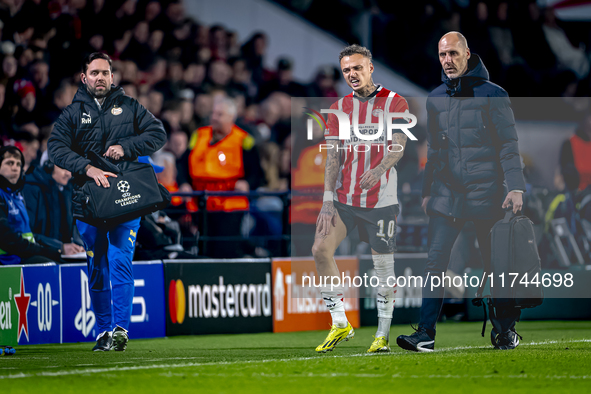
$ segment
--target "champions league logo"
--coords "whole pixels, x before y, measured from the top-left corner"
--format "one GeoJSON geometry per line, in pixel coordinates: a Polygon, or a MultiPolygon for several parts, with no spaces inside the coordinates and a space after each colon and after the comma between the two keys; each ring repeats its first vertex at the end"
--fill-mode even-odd
{"type": "Polygon", "coordinates": [[[123,180],[118,182],[117,187],[120,192],[124,194],[123,197],[127,197],[124,195],[129,191],[130,187],[129,183],[126,181],[123,180]]]}
{"type": "Polygon", "coordinates": [[[141,197],[140,193],[132,196],[130,192],[129,193],[130,187],[128,181],[122,180],[117,183],[117,188],[122,194],[122,199],[115,200],[115,204],[119,204],[120,206],[124,206],[138,203],[138,201],[141,197]]]}

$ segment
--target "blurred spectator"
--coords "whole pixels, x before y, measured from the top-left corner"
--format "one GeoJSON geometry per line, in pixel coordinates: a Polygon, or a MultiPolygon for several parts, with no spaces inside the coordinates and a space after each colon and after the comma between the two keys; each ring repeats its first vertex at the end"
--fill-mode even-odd
{"type": "Polygon", "coordinates": [[[124,91],[125,95],[127,95],[135,99],[139,98],[138,97],[138,94],[136,86],[130,81],[125,80],[121,81],[119,85],[124,91]]]}
{"type": "Polygon", "coordinates": [[[0,141],[3,137],[8,136],[11,129],[10,123],[9,118],[10,120],[10,114],[7,108],[5,97],[6,97],[6,86],[0,83],[0,141]]]}
{"type": "Polygon", "coordinates": [[[144,15],[143,20],[148,23],[151,31],[155,31],[161,27],[163,15],[162,14],[162,7],[159,0],[149,0],[145,6],[144,15]]]}
{"type": "Polygon", "coordinates": [[[281,115],[281,107],[278,101],[269,99],[261,103],[260,108],[260,117],[257,122],[257,129],[258,133],[257,140],[257,144],[272,140],[275,126],[279,122],[281,115]]]}
{"type": "Polygon", "coordinates": [[[265,81],[266,76],[267,73],[264,68],[264,56],[266,51],[268,39],[265,34],[261,32],[257,32],[251,36],[251,37],[242,47],[242,57],[246,60],[247,66],[252,72],[252,79],[256,84],[260,84],[265,81]]]}
{"type": "Polygon", "coordinates": [[[47,247],[37,243],[29,226],[29,218],[21,191],[24,185],[24,172],[22,165],[24,158],[21,152],[16,147],[8,146],[0,149],[0,236],[2,240],[2,249],[0,249],[0,264],[19,264],[40,263],[60,260],[61,251],[55,248],[47,247]]]}
{"type": "Polygon", "coordinates": [[[16,59],[13,55],[9,54],[3,57],[2,62],[2,81],[6,81],[10,80],[16,76],[18,69],[18,63],[16,59]]]}
{"type": "Polygon", "coordinates": [[[251,71],[247,67],[246,61],[241,58],[233,58],[228,61],[228,63],[232,69],[232,78],[228,87],[228,90],[236,92],[250,98],[255,96],[257,88],[252,82],[251,77],[251,71]]]}
{"type": "Polygon", "coordinates": [[[140,21],[133,30],[133,35],[129,43],[121,57],[123,59],[132,59],[135,61],[142,71],[147,70],[154,60],[155,55],[149,45],[149,41],[150,35],[148,22],[144,21],[140,21]]]}
{"type": "Polygon", "coordinates": [[[35,130],[38,135],[39,129],[33,124],[28,124],[22,126],[26,128],[25,129],[16,134],[15,137],[16,144],[21,146],[23,155],[22,167],[25,172],[29,169],[29,167],[38,161],[38,153],[40,145],[39,140],[31,132],[26,130],[35,130]]]}
{"type": "Polygon", "coordinates": [[[181,130],[187,134],[187,135],[198,128],[197,124],[194,118],[193,107],[193,94],[191,90],[188,89],[180,93],[183,98],[180,102],[180,124],[181,130]]]}
{"type": "Polygon", "coordinates": [[[163,109],[163,104],[164,100],[163,95],[161,92],[154,90],[148,94],[149,98],[149,105],[150,106],[146,107],[154,116],[159,117],[160,117],[162,109],[163,109]]]}
{"type": "Polygon", "coordinates": [[[218,89],[225,90],[230,82],[232,75],[232,69],[225,61],[221,60],[216,60],[211,63],[209,69],[207,82],[206,80],[205,85],[205,89],[210,91],[218,89]]]}
{"type": "Polygon", "coordinates": [[[56,121],[64,108],[71,104],[74,96],[77,90],[77,86],[71,80],[66,79],[62,81],[53,94],[53,99],[49,104],[48,108],[46,108],[40,116],[39,124],[43,126],[51,124],[56,121]]]}
{"type": "Polygon", "coordinates": [[[84,252],[83,243],[75,227],[72,212],[72,187],[69,183],[71,173],[54,165],[49,160],[25,177],[25,185],[22,192],[25,199],[28,215],[30,219],[30,227],[37,242],[45,246],[62,250],[64,255],[71,255],[84,252]]]}
{"type": "MultiPolygon", "coordinates": [[[[254,144],[254,139],[244,131],[235,125],[236,115],[236,107],[233,101],[229,99],[220,99],[214,104],[211,120],[211,126],[203,127],[197,130],[194,144],[187,162],[182,164],[188,169],[191,179],[193,190],[228,191],[236,191],[247,192],[259,187],[262,176],[258,152],[254,144]]],[[[206,205],[208,223],[207,232],[208,236],[238,236],[244,211],[248,209],[248,199],[244,197],[208,197],[206,205]]],[[[212,257],[236,257],[244,255],[241,243],[231,252],[223,247],[224,243],[215,242],[207,243],[205,254],[212,257]]]]}
{"type": "Polygon", "coordinates": [[[159,82],[165,79],[167,70],[167,63],[165,59],[161,57],[156,57],[153,64],[152,64],[147,73],[144,74],[145,83],[147,83],[151,88],[159,82]]]}
{"type": "Polygon", "coordinates": [[[589,59],[583,48],[573,46],[563,29],[558,25],[553,7],[547,7],[544,12],[544,17],[543,30],[549,45],[561,66],[575,73],[578,79],[585,79],[589,73],[589,59]]]}
{"type": "Polygon", "coordinates": [[[321,67],[314,80],[309,86],[307,95],[310,97],[338,97],[338,94],[336,90],[336,85],[340,78],[341,72],[335,66],[328,66],[321,67]]]}
{"type": "Polygon", "coordinates": [[[313,125],[313,141],[301,138],[297,145],[302,148],[294,152],[293,160],[296,167],[292,169],[292,187],[293,192],[290,209],[290,215],[292,227],[292,256],[310,256],[314,239],[307,235],[316,231],[316,222],[322,206],[322,197],[324,190],[324,169],[326,162],[326,150],[320,151],[320,144],[325,142],[322,128],[317,125],[313,125]]]}
{"type": "Polygon", "coordinates": [[[169,135],[175,132],[181,131],[181,103],[177,100],[166,102],[160,117],[163,123],[164,127],[166,131],[169,135]]]}
{"type": "Polygon", "coordinates": [[[192,188],[189,186],[191,182],[187,164],[190,151],[188,147],[188,135],[181,131],[177,131],[170,134],[168,141],[165,147],[165,150],[172,153],[175,158],[175,164],[177,171],[176,179],[178,185],[181,185],[180,191],[185,192],[191,192],[192,188]]]}
{"type": "Polygon", "coordinates": [[[19,126],[37,117],[39,112],[36,107],[37,106],[36,93],[34,85],[29,80],[21,79],[16,81],[13,88],[18,100],[15,113],[13,117],[15,125],[19,126]]]}
{"type": "Polygon", "coordinates": [[[276,91],[283,92],[293,97],[306,97],[306,90],[303,85],[293,80],[293,65],[291,60],[286,58],[280,58],[277,64],[277,73],[275,78],[263,84],[260,88],[258,96],[258,101],[261,101],[267,98],[271,93],[276,91]]]}
{"type": "Polygon", "coordinates": [[[183,79],[184,73],[183,67],[181,63],[177,61],[168,62],[167,71],[167,75],[165,79],[157,83],[153,88],[163,93],[164,100],[174,100],[178,99],[180,95],[180,91],[182,90],[184,83],[183,79]]]}
{"type": "Polygon", "coordinates": [[[209,122],[209,116],[211,113],[213,106],[213,96],[209,94],[201,92],[203,93],[198,93],[195,97],[195,106],[194,104],[195,120],[196,124],[200,127],[207,125],[209,122]]]}
{"type": "Polygon", "coordinates": [[[209,32],[210,46],[212,59],[217,60],[224,60],[224,61],[228,59],[228,37],[226,32],[223,26],[219,25],[215,25],[210,27],[209,32]]]}
{"type": "Polygon", "coordinates": [[[562,175],[566,179],[575,170],[578,174],[579,183],[576,188],[581,191],[591,185],[591,114],[587,114],[579,125],[574,135],[567,140],[563,142],[560,153],[560,167],[562,175]]]}
{"type": "MultiPolygon", "coordinates": [[[[161,183],[169,192],[173,193],[179,190],[177,180],[176,158],[174,154],[162,150],[157,152],[153,156],[155,165],[161,167],[163,171],[155,172],[159,183],[161,183]]],[[[172,197],[171,206],[180,206],[182,202],[182,197],[172,197]]]]}
{"type": "Polygon", "coordinates": [[[153,30],[150,36],[148,43],[151,52],[151,56],[152,56],[154,60],[157,56],[163,56],[163,53],[161,52],[164,35],[164,32],[161,30],[153,30]]]}
{"type": "MultiPolygon", "coordinates": [[[[121,62],[121,80],[129,81],[130,83],[134,84],[138,83],[139,78],[138,65],[133,61],[128,60],[121,62]]],[[[121,82],[118,83],[121,85],[121,82]]]]}
{"type": "Polygon", "coordinates": [[[51,91],[49,75],[49,67],[48,63],[42,60],[36,60],[30,67],[31,81],[34,86],[36,94],[35,94],[39,109],[39,110],[44,111],[50,106],[53,98],[53,92],[51,91]]]}
{"type": "Polygon", "coordinates": [[[197,94],[200,90],[205,77],[206,69],[203,64],[195,63],[190,63],[184,71],[183,79],[185,87],[193,90],[194,94],[197,94]]]}

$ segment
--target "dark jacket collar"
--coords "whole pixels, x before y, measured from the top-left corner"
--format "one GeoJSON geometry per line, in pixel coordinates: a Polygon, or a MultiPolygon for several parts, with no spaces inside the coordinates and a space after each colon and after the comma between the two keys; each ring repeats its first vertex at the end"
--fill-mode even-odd
{"type": "Polygon", "coordinates": [[[25,181],[23,177],[20,177],[16,185],[15,185],[8,181],[4,176],[0,175],[0,189],[1,189],[8,193],[17,193],[21,191],[24,185],[25,181]]]}
{"type": "Polygon", "coordinates": [[[489,74],[480,57],[476,54],[472,53],[470,58],[468,61],[468,69],[465,74],[457,78],[451,79],[445,74],[443,70],[441,72],[442,78],[441,76],[442,81],[446,86],[446,91],[449,96],[470,96],[473,91],[473,87],[477,83],[489,80],[489,74]]]}
{"type": "Polygon", "coordinates": [[[36,167],[32,172],[26,174],[25,180],[27,184],[32,184],[45,185],[49,186],[56,182],[55,181],[50,173],[46,172],[43,166],[36,167]]]}
{"type": "MultiPolygon", "coordinates": [[[[85,84],[80,83],[77,91],[72,102],[81,102],[85,104],[95,104],[94,97],[89,93],[85,84]]],[[[111,102],[117,97],[125,94],[123,88],[115,85],[111,85],[111,90],[107,95],[102,105],[103,108],[109,107],[111,102]]]]}

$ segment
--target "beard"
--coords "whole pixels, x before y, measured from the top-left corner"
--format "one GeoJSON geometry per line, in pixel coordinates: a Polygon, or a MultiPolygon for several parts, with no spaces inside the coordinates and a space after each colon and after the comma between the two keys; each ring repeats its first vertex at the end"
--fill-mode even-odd
{"type": "Polygon", "coordinates": [[[87,85],[87,89],[90,94],[94,97],[98,99],[103,98],[110,92],[111,88],[110,84],[106,84],[103,90],[99,91],[97,91],[96,87],[92,87],[89,85],[87,85]]]}

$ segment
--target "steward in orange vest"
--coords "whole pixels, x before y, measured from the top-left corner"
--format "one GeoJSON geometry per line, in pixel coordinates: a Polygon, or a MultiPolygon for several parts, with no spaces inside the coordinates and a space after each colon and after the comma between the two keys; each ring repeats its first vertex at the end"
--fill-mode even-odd
{"type": "Polygon", "coordinates": [[[591,184],[591,115],[587,115],[574,135],[563,143],[561,150],[560,159],[561,170],[563,174],[570,167],[574,166],[579,174],[579,184],[578,189],[582,191],[591,184]]]}
{"type": "MultiPolygon", "coordinates": [[[[256,189],[259,185],[262,175],[258,153],[254,145],[254,138],[234,124],[236,117],[235,105],[229,100],[224,100],[215,104],[211,118],[211,126],[202,127],[194,132],[189,143],[191,151],[188,160],[189,173],[191,177],[193,190],[224,191],[241,191],[246,192],[256,189]]],[[[206,204],[207,211],[223,211],[227,212],[248,210],[249,205],[247,197],[234,196],[232,197],[209,197],[206,204]]]]}
{"type": "Polygon", "coordinates": [[[292,198],[290,215],[292,223],[299,223],[315,225],[323,203],[324,181],[325,166],[327,157],[326,150],[320,151],[320,143],[305,148],[300,154],[297,160],[297,167],[292,169],[292,189],[294,192],[292,198]],[[298,192],[307,194],[298,196],[298,192]]]}

